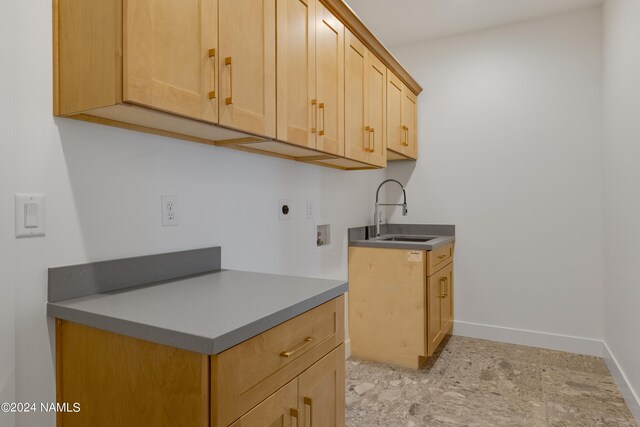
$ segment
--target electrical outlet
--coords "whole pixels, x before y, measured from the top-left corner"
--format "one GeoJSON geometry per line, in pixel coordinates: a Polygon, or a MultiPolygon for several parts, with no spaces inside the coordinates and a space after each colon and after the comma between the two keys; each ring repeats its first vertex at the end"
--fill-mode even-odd
{"type": "Polygon", "coordinates": [[[291,219],[292,214],[290,200],[288,199],[280,199],[278,202],[278,218],[280,221],[287,220],[291,219]]]}
{"type": "Polygon", "coordinates": [[[174,226],[178,225],[178,196],[161,196],[162,208],[162,226],[174,226]]]}

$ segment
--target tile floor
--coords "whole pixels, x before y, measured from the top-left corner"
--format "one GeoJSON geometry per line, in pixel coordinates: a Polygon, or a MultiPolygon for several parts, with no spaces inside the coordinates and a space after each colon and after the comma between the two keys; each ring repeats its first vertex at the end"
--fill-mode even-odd
{"type": "Polygon", "coordinates": [[[482,340],[453,336],[440,346],[436,357],[431,358],[423,369],[416,371],[382,364],[351,359],[347,361],[346,395],[347,411],[346,418],[348,427],[387,426],[391,427],[450,426],[576,426],[637,427],[635,422],[603,360],[599,358],[482,340]]]}

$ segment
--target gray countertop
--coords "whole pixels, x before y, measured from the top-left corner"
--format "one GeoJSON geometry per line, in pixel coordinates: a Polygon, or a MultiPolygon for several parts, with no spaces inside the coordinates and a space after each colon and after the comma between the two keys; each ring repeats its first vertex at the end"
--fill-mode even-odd
{"type": "Polygon", "coordinates": [[[380,235],[380,238],[371,238],[368,240],[355,240],[350,242],[350,246],[371,247],[393,249],[422,250],[428,251],[436,249],[455,240],[454,236],[413,235],[410,236],[414,237],[425,238],[430,240],[423,242],[410,242],[388,241],[382,239],[399,236],[405,236],[407,235],[391,234],[380,235]]]}
{"type": "Polygon", "coordinates": [[[455,226],[449,225],[409,224],[382,224],[380,230],[380,237],[375,238],[375,226],[369,226],[349,229],[349,246],[382,248],[393,249],[422,250],[431,251],[452,242],[455,240],[455,226]],[[384,239],[398,236],[404,236],[408,237],[430,239],[425,242],[407,242],[384,240],[384,239]],[[364,238],[368,233],[369,239],[364,238]]]}
{"type": "Polygon", "coordinates": [[[157,284],[102,293],[47,304],[47,315],[54,317],[174,347],[205,354],[217,354],[344,293],[348,290],[348,283],[340,281],[238,271],[220,270],[214,272],[157,284]]]}

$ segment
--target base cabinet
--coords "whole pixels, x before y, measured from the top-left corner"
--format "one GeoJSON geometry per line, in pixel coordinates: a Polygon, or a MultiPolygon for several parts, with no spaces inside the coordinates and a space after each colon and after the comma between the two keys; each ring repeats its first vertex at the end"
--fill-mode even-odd
{"type": "Polygon", "coordinates": [[[299,376],[272,395],[231,425],[231,427],[252,427],[329,426],[344,427],[345,407],[345,388],[344,371],[345,361],[344,345],[342,344],[299,376]]]}
{"type": "Polygon", "coordinates": [[[453,243],[431,251],[358,247],[349,247],[349,331],[352,355],[359,358],[378,361],[416,369],[420,367],[425,358],[432,355],[453,326],[453,243]]]}
{"type": "Polygon", "coordinates": [[[299,376],[299,395],[298,406],[300,415],[301,426],[344,426],[345,408],[345,358],[344,345],[343,344],[299,376]]]}
{"type": "Polygon", "coordinates": [[[56,320],[56,382],[58,403],[77,402],[81,405],[80,413],[57,413],[57,427],[125,427],[138,426],[171,427],[245,427],[306,426],[345,427],[345,399],[344,296],[340,296],[216,355],[209,356],[154,343],[61,320],[56,320]]]}
{"type": "Polygon", "coordinates": [[[297,427],[298,413],[297,409],[298,393],[298,389],[296,381],[292,381],[257,406],[230,426],[233,427],[297,427]]]}

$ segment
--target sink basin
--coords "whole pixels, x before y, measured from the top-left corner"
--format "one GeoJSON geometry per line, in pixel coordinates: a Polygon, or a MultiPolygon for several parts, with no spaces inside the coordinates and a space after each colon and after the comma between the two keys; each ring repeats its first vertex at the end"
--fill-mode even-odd
{"type": "Polygon", "coordinates": [[[381,238],[378,240],[387,241],[404,242],[408,242],[423,243],[434,239],[436,237],[418,237],[392,236],[394,237],[381,238]]]}

